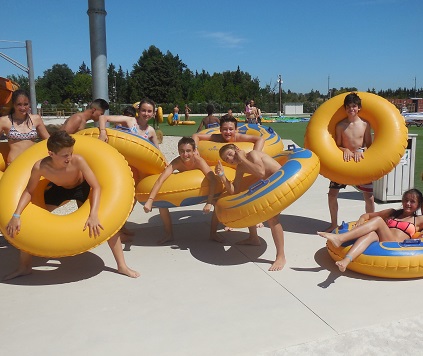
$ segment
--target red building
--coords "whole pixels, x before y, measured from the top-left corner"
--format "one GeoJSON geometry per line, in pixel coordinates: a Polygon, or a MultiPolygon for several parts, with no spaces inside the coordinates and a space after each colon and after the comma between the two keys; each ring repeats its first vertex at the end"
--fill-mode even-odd
{"type": "Polygon", "coordinates": [[[423,112],[423,98],[411,98],[407,99],[387,99],[398,108],[400,112],[423,112]]]}

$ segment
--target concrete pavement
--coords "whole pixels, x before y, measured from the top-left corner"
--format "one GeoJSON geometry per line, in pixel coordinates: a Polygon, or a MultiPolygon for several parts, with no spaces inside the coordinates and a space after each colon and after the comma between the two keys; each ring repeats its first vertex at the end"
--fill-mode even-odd
{"type": "MultiPolygon", "coordinates": [[[[280,215],[285,232],[285,248],[287,264],[282,272],[268,272],[269,264],[275,256],[275,249],[269,228],[258,229],[263,242],[259,247],[235,245],[235,242],[247,236],[247,229],[240,229],[230,232],[218,231],[226,240],[221,244],[208,240],[210,215],[202,215],[202,206],[171,209],[176,240],[170,245],[157,246],[156,242],[162,234],[161,222],[156,210],[146,215],[138,203],[126,226],[135,233],[132,243],[125,243],[124,252],[128,265],[141,272],[141,277],[134,280],[116,273],[114,260],[106,244],[78,256],[56,259],[35,258],[34,274],[0,284],[1,309],[0,314],[0,349],[4,355],[198,355],[385,355],[420,354],[423,343],[419,335],[423,325],[422,314],[418,307],[419,296],[423,293],[423,283],[419,280],[388,280],[348,272],[341,275],[326,251],[325,241],[314,233],[328,226],[327,192],[329,180],[320,176],[311,188],[280,215]]],[[[339,194],[339,217],[346,221],[355,220],[364,210],[363,197],[350,186],[339,194]]],[[[18,252],[2,239],[0,243],[0,274],[8,273],[17,263],[18,252]]],[[[377,204],[378,210],[390,207],[398,207],[399,203],[377,204]]]]}

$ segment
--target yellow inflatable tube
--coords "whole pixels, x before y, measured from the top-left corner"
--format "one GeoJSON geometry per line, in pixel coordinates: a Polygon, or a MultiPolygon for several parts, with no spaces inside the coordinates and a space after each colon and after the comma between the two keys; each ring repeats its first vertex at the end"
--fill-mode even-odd
{"type": "Polygon", "coordinates": [[[157,114],[156,112],[157,119],[159,123],[163,123],[163,110],[161,106],[158,106],[157,109],[157,114]]]}
{"type": "Polygon", "coordinates": [[[235,228],[239,228],[253,226],[270,218],[278,214],[300,197],[303,193],[307,191],[317,178],[320,166],[318,157],[312,152],[306,149],[301,148],[297,148],[292,151],[284,151],[287,156],[286,163],[282,165],[280,169],[267,179],[259,181],[241,193],[220,198],[217,202],[215,206],[216,213],[218,218],[224,225],[235,228]]]}
{"type": "MultiPolygon", "coordinates": [[[[284,147],[283,142],[279,135],[270,127],[251,124],[238,124],[237,129],[238,133],[256,136],[260,136],[264,138],[265,142],[263,149],[264,152],[279,162],[284,147]]],[[[198,145],[198,151],[201,157],[205,159],[208,165],[212,166],[217,165],[218,161],[221,160],[222,164],[228,166],[233,167],[220,159],[219,154],[219,149],[227,143],[221,143],[210,141],[205,141],[201,140],[198,145]]],[[[245,150],[248,154],[253,148],[254,144],[250,142],[231,142],[236,144],[241,150],[245,150]]],[[[199,131],[200,134],[220,134],[220,126],[199,131]]]]}
{"type": "MultiPolygon", "coordinates": [[[[18,157],[7,169],[0,181],[0,194],[2,201],[0,208],[0,229],[7,240],[14,246],[33,255],[45,257],[59,257],[75,255],[88,250],[107,240],[121,228],[131,212],[134,198],[134,187],[131,172],[126,161],[115,149],[101,141],[78,135],[74,135],[76,142],[74,148],[74,153],[82,155],[86,160],[97,178],[101,187],[101,194],[99,210],[99,220],[104,228],[101,232],[100,237],[89,237],[89,230],[83,231],[84,225],[89,215],[90,205],[89,199],[76,211],[67,215],[56,215],[51,213],[43,208],[43,198],[38,202],[33,201],[25,208],[21,215],[22,224],[20,233],[14,238],[7,236],[6,227],[17,205],[19,199],[27,184],[33,164],[47,155],[46,141],[42,141],[29,148],[18,157]]],[[[47,182],[43,180],[37,189],[35,201],[43,196],[43,187],[47,182]]]]}
{"type": "Polygon", "coordinates": [[[167,121],[170,126],[173,126],[175,122],[173,120],[173,113],[170,113],[167,117],[167,121]]]}
{"type": "MultiPolygon", "coordinates": [[[[150,141],[139,136],[135,135],[116,129],[107,128],[106,131],[108,138],[108,144],[120,152],[128,162],[130,166],[135,168],[140,173],[147,175],[161,173],[166,166],[166,159],[159,149],[154,146],[150,141]]],[[[78,132],[77,134],[98,138],[99,134],[99,128],[89,128],[78,132]]]]}
{"type": "MultiPolygon", "coordinates": [[[[209,194],[209,182],[200,169],[175,173],[171,174],[164,182],[157,195],[153,203],[153,207],[164,208],[169,208],[173,207],[194,205],[206,202],[209,194]]],[[[145,204],[154,185],[160,175],[151,175],[141,180],[136,187],[136,198],[140,203],[145,204]]],[[[216,178],[215,198],[223,192],[224,187],[220,180],[216,178]]],[[[227,175],[228,179],[233,180],[235,176],[235,172],[232,168],[227,168],[227,175]]],[[[213,171],[215,167],[211,167],[213,171]]]]}
{"type": "MultiPolygon", "coordinates": [[[[423,243],[418,237],[414,240],[410,240],[411,244],[407,243],[390,241],[378,242],[374,242],[360,255],[348,264],[347,268],[358,273],[385,278],[419,278],[423,277],[423,243]]],[[[343,259],[352,246],[352,242],[343,244],[339,247],[335,247],[329,240],[327,246],[328,251],[333,260],[337,261],[343,259]]],[[[357,222],[350,222],[348,223],[343,223],[339,229],[336,229],[335,233],[342,233],[352,229],[357,222]]]]}
{"type": "Polygon", "coordinates": [[[346,163],[343,159],[343,152],[337,147],[335,139],[335,128],[337,123],[347,117],[343,106],[344,98],[348,93],[338,95],[321,105],[312,116],[307,126],[305,137],[305,147],[313,151],[320,158],[321,166],[321,174],[333,181],[344,184],[356,185],[369,183],[380,178],[391,171],[400,161],[405,152],[408,131],[404,119],[395,106],[385,99],[372,93],[357,92],[362,101],[362,107],[359,113],[360,117],[369,122],[374,133],[374,141],[369,149],[365,151],[364,158],[359,162],[350,161],[346,163]]]}

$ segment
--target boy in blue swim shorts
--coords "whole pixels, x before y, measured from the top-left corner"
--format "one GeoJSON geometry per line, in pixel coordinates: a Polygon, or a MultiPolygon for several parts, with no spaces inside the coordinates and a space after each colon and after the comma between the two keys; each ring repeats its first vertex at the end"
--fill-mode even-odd
{"type": "MultiPolygon", "coordinates": [[[[365,150],[371,145],[372,141],[370,124],[366,121],[360,118],[358,114],[361,108],[361,98],[355,93],[349,93],[344,100],[344,106],[347,117],[337,124],[335,130],[335,138],[337,146],[343,151],[343,157],[344,161],[348,161],[353,160],[357,162],[364,158],[365,150]]],[[[329,186],[328,199],[328,203],[331,221],[331,225],[324,231],[330,232],[338,227],[338,201],[337,201],[339,190],[345,188],[345,184],[335,182],[331,181],[329,186]]],[[[372,213],[375,209],[372,183],[356,186],[356,188],[363,192],[366,213],[372,213]]]]}

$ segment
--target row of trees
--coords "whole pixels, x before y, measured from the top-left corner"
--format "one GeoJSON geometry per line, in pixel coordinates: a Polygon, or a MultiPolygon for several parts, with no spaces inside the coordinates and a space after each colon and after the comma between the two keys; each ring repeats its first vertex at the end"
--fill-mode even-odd
{"type": "MultiPolygon", "coordinates": [[[[231,107],[237,113],[243,110],[245,102],[253,97],[263,112],[277,112],[279,108],[279,94],[276,85],[267,84],[261,88],[258,78],[252,78],[249,73],[241,71],[239,67],[234,71],[210,74],[204,70],[200,73],[191,71],[181,60],[178,55],[174,56],[171,52],[163,53],[155,46],[151,46],[143,51],[138,61],[134,64],[131,72],[123,71],[121,67],[110,63],[108,70],[109,95],[112,113],[120,113],[121,104],[138,102],[142,97],[149,97],[161,105],[166,112],[170,111],[176,103],[182,106],[187,103],[195,113],[204,113],[207,105],[211,103],[215,105],[216,110],[222,112],[231,107]]],[[[91,101],[92,78],[90,68],[83,62],[76,74],[65,64],[55,64],[52,68],[45,71],[43,76],[36,79],[36,91],[38,103],[42,103],[44,109],[55,108],[70,108],[76,104],[87,103],[91,101]]],[[[313,112],[328,96],[333,96],[343,92],[358,90],[354,88],[341,88],[324,94],[313,90],[308,93],[294,93],[289,90],[282,92],[282,102],[303,102],[305,112],[313,112]]],[[[369,91],[387,98],[406,98],[416,95],[422,95],[423,88],[417,92],[413,89],[403,89],[381,91],[377,92],[373,89],[369,91]]],[[[28,89],[28,79],[23,76],[9,76],[24,89],[28,89]]]]}

